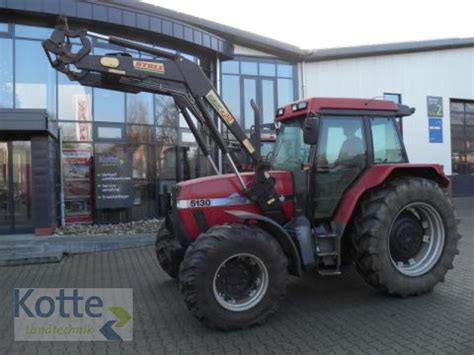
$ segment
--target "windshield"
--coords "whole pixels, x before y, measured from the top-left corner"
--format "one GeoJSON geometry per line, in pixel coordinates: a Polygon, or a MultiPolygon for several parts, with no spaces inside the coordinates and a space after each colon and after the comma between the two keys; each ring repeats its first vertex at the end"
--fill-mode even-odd
{"type": "Polygon", "coordinates": [[[261,155],[263,158],[267,157],[273,153],[275,145],[275,142],[273,141],[262,141],[261,144],[261,155]]]}
{"type": "Polygon", "coordinates": [[[303,163],[307,163],[308,159],[310,146],[304,143],[303,139],[302,120],[294,120],[286,123],[282,122],[277,138],[276,144],[272,158],[272,168],[275,169],[296,171],[301,170],[303,163]]]}

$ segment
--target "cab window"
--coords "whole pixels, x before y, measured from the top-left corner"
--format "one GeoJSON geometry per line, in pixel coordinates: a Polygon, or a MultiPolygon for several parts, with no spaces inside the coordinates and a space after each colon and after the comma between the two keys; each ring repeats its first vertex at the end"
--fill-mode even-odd
{"type": "Polygon", "coordinates": [[[400,141],[393,119],[391,118],[380,117],[380,118],[370,118],[373,145],[374,161],[375,164],[392,163],[400,163],[405,162],[405,159],[400,141]]]}

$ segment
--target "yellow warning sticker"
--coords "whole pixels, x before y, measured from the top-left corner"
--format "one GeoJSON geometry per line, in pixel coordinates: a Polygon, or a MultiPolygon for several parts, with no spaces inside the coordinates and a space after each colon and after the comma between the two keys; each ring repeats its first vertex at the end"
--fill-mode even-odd
{"type": "Polygon", "coordinates": [[[120,63],[118,59],[115,57],[106,57],[106,56],[100,58],[100,62],[102,66],[110,68],[116,68],[118,67],[120,63]]]}
{"type": "Polygon", "coordinates": [[[111,73],[123,75],[127,74],[126,73],[126,72],[122,70],[112,69],[107,70],[111,73]]]}
{"type": "Polygon", "coordinates": [[[211,105],[216,111],[224,120],[228,125],[231,125],[235,120],[231,113],[228,111],[224,104],[220,99],[218,95],[213,91],[215,90],[210,90],[208,94],[207,93],[206,98],[211,105]]]}
{"type": "Polygon", "coordinates": [[[244,139],[243,144],[247,150],[250,154],[254,154],[252,153],[256,150],[255,149],[251,143],[248,139],[244,139]]]}

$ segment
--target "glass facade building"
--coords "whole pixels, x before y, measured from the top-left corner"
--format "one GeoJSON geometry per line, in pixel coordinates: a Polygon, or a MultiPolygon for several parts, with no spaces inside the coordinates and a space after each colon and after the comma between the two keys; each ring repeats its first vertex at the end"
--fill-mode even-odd
{"type": "MultiPolygon", "coordinates": [[[[41,41],[49,37],[53,29],[28,25],[13,20],[5,21],[0,20],[0,109],[44,109],[61,130],[62,148],[59,154],[62,162],[62,186],[64,194],[65,223],[88,222],[103,223],[142,219],[161,216],[165,195],[176,182],[209,174],[209,168],[199,151],[192,134],[177,109],[172,98],[148,93],[131,94],[96,88],[84,87],[52,69],[41,46],[41,41]],[[99,153],[111,153],[120,158],[128,156],[131,160],[133,191],[133,206],[131,210],[94,210],[93,158],[99,153]]],[[[253,114],[250,107],[250,99],[256,99],[262,108],[264,123],[272,122],[275,108],[296,99],[296,65],[275,59],[237,56],[232,60],[222,61],[220,67],[223,98],[239,121],[248,130],[253,124],[253,114]]],[[[180,53],[201,64],[205,72],[214,80],[216,60],[201,53],[192,55],[180,53]]],[[[115,52],[125,52],[123,48],[115,47],[99,40],[92,39],[93,53],[102,55],[115,52]]],[[[128,54],[136,58],[151,59],[150,55],[127,49],[128,54]]],[[[1,193],[8,194],[6,184],[1,193]]]]}
{"type": "MultiPolygon", "coordinates": [[[[207,174],[207,166],[198,166],[199,153],[195,146],[193,137],[180,119],[172,98],[148,93],[131,94],[103,89],[85,87],[71,81],[64,75],[52,69],[41,46],[41,41],[50,36],[52,29],[9,23],[0,23],[0,109],[46,109],[50,118],[57,121],[62,133],[62,150],[65,209],[67,222],[117,221],[126,218],[123,211],[107,211],[97,217],[93,210],[91,175],[91,159],[95,153],[112,152],[120,157],[129,154],[132,158],[132,172],[134,196],[132,219],[142,219],[159,215],[161,206],[160,195],[177,181],[207,174]],[[180,164],[183,159],[187,164],[180,164]]],[[[93,54],[104,54],[124,50],[93,40],[93,54]]],[[[128,50],[133,57],[150,59],[149,55],[128,50]]]]}

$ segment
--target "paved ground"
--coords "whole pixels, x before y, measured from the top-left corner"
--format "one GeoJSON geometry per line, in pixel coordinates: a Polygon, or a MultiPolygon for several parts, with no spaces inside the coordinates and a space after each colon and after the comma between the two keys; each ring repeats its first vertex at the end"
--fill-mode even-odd
{"type": "MultiPolygon", "coordinates": [[[[416,298],[401,299],[384,296],[367,286],[353,270],[339,277],[325,278],[310,273],[301,279],[293,279],[289,288],[288,297],[277,314],[262,326],[242,331],[228,333],[212,331],[201,326],[186,310],[176,283],[167,278],[159,269],[152,248],[133,249],[68,257],[58,264],[47,264],[5,267],[0,269],[0,353],[36,353],[182,353],[317,353],[449,353],[474,354],[474,209],[463,208],[460,214],[463,220],[461,227],[464,237],[460,244],[461,253],[455,262],[455,269],[449,273],[445,283],[439,285],[432,294],[416,298]],[[126,343],[75,343],[69,342],[43,343],[13,342],[13,287],[134,287],[134,341],[126,343]]],[[[468,207],[474,205],[470,202],[462,202],[468,207]]]]}

